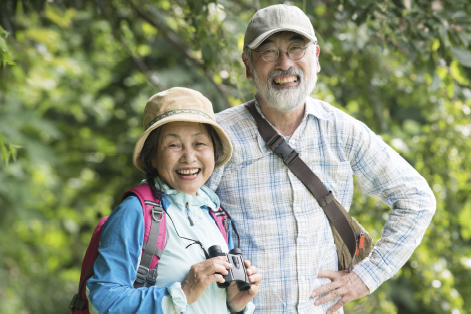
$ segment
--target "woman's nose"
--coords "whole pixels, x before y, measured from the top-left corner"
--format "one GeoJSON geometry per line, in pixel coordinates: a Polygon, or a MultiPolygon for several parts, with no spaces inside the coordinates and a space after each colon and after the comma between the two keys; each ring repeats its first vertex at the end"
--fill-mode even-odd
{"type": "Polygon", "coordinates": [[[180,160],[181,162],[190,163],[196,161],[196,151],[191,147],[185,147],[182,152],[182,155],[180,160]]]}

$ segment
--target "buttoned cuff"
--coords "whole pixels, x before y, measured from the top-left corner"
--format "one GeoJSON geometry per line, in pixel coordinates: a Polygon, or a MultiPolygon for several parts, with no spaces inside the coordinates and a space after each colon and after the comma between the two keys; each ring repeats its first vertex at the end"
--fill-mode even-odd
{"type": "Polygon", "coordinates": [[[187,310],[187,301],[186,296],[183,291],[181,287],[181,283],[180,282],[176,282],[167,287],[167,289],[172,299],[173,304],[177,313],[186,312],[187,310]]]}
{"type": "Polygon", "coordinates": [[[382,283],[384,279],[380,269],[375,265],[368,260],[370,259],[366,259],[355,265],[353,270],[365,284],[369,288],[370,294],[374,292],[382,283]]]}

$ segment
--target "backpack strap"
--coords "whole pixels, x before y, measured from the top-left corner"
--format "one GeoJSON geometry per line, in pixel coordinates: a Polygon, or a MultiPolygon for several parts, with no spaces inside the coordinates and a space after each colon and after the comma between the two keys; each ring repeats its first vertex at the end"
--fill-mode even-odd
{"type": "Polygon", "coordinates": [[[90,243],[88,247],[82,263],[81,271],[80,282],[78,293],[74,295],[73,299],[69,306],[69,309],[76,314],[81,313],[86,313],[88,310],[88,300],[86,294],[86,283],[93,274],[93,266],[96,259],[98,255],[98,250],[102,229],[108,217],[103,217],[100,221],[96,227],[91,238],[90,243]]]}
{"type": "Polygon", "coordinates": [[[155,285],[157,276],[158,262],[161,256],[165,244],[166,234],[166,216],[163,207],[163,194],[159,191],[158,196],[154,193],[148,184],[142,184],[124,193],[123,200],[130,195],[136,195],[141,202],[145,224],[145,228],[143,248],[140,264],[137,270],[137,275],[133,287],[138,288],[148,286],[155,285]]]}
{"type": "Polygon", "coordinates": [[[221,233],[225,239],[227,244],[232,243],[230,236],[231,236],[231,226],[238,239],[238,246],[236,247],[240,248],[240,238],[231,216],[229,214],[221,205],[217,212],[209,211],[211,215],[215,221],[221,233]]]}
{"type": "Polygon", "coordinates": [[[291,170],[310,191],[324,211],[326,215],[339,234],[348,249],[352,259],[348,268],[348,272],[352,271],[354,266],[354,259],[356,251],[356,237],[347,219],[337,204],[331,191],[328,190],[322,182],[303,161],[295,150],[285,141],[283,136],[279,135],[261,115],[256,109],[254,99],[245,104],[245,105],[253,117],[257,125],[260,134],[269,148],[282,159],[284,164],[291,170]]]}
{"type": "Polygon", "coordinates": [[[223,236],[227,244],[229,243],[229,228],[227,215],[225,213],[220,207],[218,210],[214,212],[210,209],[209,212],[213,219],[214,219],[219,230],[223,236]]]}

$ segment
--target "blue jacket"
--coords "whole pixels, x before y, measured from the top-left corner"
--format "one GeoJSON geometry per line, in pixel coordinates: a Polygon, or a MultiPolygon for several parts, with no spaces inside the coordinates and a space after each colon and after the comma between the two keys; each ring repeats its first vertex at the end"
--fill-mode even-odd
{"type": "MultiPolygon", "coordinates": [[[[161,189],[166,193],[163,200],[165,207],[172,219],[167,219],[167,241],[158,265],[157,284],[153,286],[135,289],[133,285],[139,264],[144,235],[144,222],[141,205],[137,197],[131,196],[125,199],[112,213],[103,227],[97,259],[94,265],[95,274],[87,282],[91,312],[117,312],[190,313],[217,313],[226,312],[226,291],[217,287],[216,282],[210,285],[197,302],[188,305],[180,284],[187,276],[191,265],[204,261],[205,257],[201,248],[197,245],[186,246],[192,242],[180,238],[177,233],[183,237],[201,241],[207,250],[213,244],[220,245],[224,252],[233,247],[231,238],[228,246],[208,211],[219,208],[219,198],[205,186],[199,189],[195,197],[169,188],[157,177],[161,189]],[[192,218],[195,226],[190,226],[188,215],[192,218]]],[[[253,312],[253,303],[246,307],[247,312],[253,312]]]]}

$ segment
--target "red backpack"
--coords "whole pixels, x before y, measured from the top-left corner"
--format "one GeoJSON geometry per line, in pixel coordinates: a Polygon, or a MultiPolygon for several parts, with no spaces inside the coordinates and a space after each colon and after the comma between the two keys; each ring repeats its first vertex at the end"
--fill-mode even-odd
{"type": "MultiPolygon", "coordinates": [[[[157,195],[153,192],[148,184],[142,184],[127,191],[122,197],[122,201],[129,196],[134,195],[138,197],[142,207],[145,224],[144,242],[141,257],[141,261],[137,272],[137,276],[134,283],[134,288],[155,285],[157,274],[157,265],[165,245],[166,233],[166,215],[162,205],[163,192],[157,191],[157,195]]],[[[89,309],[88,300],[86,294],[86,283],[94,274],[93,266],[98,254],[98,250],[102,229],[108,217],[104,217],[100,221],[95,229],[88,247],[82,264],[80,282],[78,292],[74,296],[68,308],[75,314],[89,314],[89,309]]],[[[208,211],[214,219],[227,244],[229,237],[229,221],[230,217],[221,206],[217,212],[208,211]]]]}

